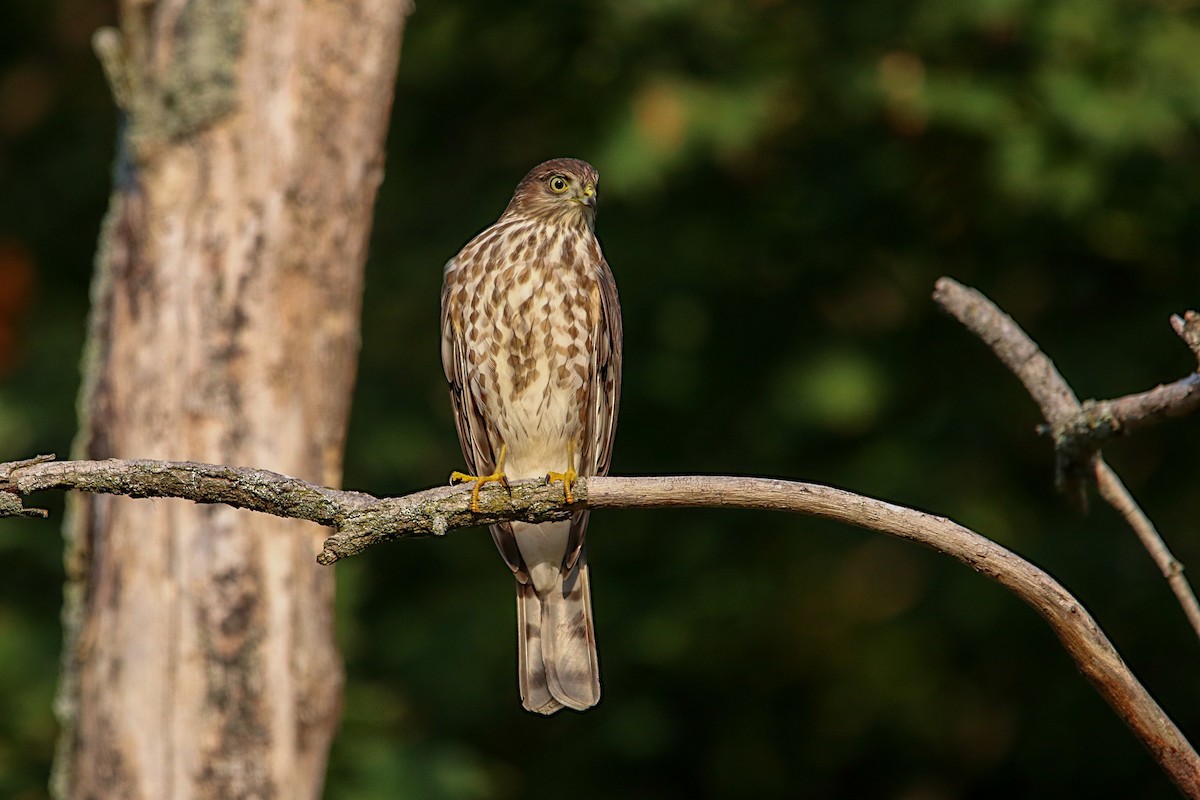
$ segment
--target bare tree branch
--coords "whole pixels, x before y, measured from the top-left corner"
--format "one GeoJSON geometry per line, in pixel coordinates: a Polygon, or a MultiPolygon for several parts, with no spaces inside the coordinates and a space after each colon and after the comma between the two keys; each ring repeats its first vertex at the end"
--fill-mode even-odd
{"type": "Polygon", "coordinates": [[[577,509],[697,507],[740,508],[807,514],[850,524],[916,542],[955,558],[1013,592],[1048,622],[1078,667],[1186,795],[1200,800],[1200,757],[1125,664],[1110,641],[1080,603],[1047,573],[996,543],[948,519],[827,486],[763,478],[704,476],[668,477],[597,477],[579,480],[573,490],[576,504],[565,507],[562,486],[533,481],[512,482],[510,492],[494,485],[480,494],[481,512],[471,512],[469,487],[442,487],[394,498],[377,498],[363,493],[330,489],[262,470],[183,462],[131,461],[50,462],[42,458],[0,465],[0,499],[1,517],[25,512],[16,497],[45,489],[77,489],[141,497],[178,497],[206,503],[218,502],[281,516],[305,519],[336,529],[317,560],[327,565],[382,541],[447,533],[452,530],[502,520],[544,521],[563,518],[577,509]]]}
{"type": "MultiPolygon", "coordinates": [[[[1051,361],[1016,323],[981,293],[949,278],[940,278],[935,287],[934,300],[986,343],[1007,367],[1017,375],[1041,409],[1060,452],[1065,457],[1085,461],[1109,438],[1172,418],[1190,415],[1200,411],[1200,372],[1195,372],[1172,383],[1112,400],[1086,400],[1081,403],[1051,361]]],[[[1191,311],[1171,319],[1172,327],[1200,359],[1200,315],[1191,311]]],[[[1074,466],[1075,473],[1082,474],[1082,467],[1074,466]]]]}
{"type": "Polygon", "coordinates": [[[57,461],[50,455],[0,465],[0,493],[23,495],[49,489],[75,489],[87,492],[123,495],[133,497],[171,497],[192,500],[199,503],[223,503],[234,507],[264,512],[277,516],[309,520],[328,526],[335,526],[339,514],[375,498],[353,492],[334,490],[264,470],[197,463],[145,460],[57,461]]]}
{"type": "MultiPolygon", "coordinates": [[[[1100,495],[1126,519],[1169,584],[1194,631],[1200,637],[1200,604],[1184,575],[1182,563],[1175,558],[1155,528],[1099,453],[1099,443],[1112,435],[1173,416],[1194,413],[1200,406],[1200,373],[1194,373],[1170,385],[1111,401],[1086,401],[1081,404],[1052,362],[1013,320],[981,293],[944,276],[936,282],[933,299],[990,347],[999,359],[1020,379],[1041,410],[1056,445],[1056,483],[1084,509],[1087,489],[1081,479],[1085,469],[1095,479],[1100,495]]],[[[1172,327],[1200,356],[1200,315],[1188,311],[1184,319],[1172,317],[1172,327]]]]}
{"type": "Polygon", "coordinates": [[[1080,414],[1066,429],[1067,435],[1091,439],[1097,447],[1103,440],[1155,424],[1170,418],[1192,415],[1200,408],[1200,373],[1193,373],[1173,383],[1158,386],[1150,390],[1112,400],[1087,400],[1083,402],[1080,414]]]}
{"type": "Polygon", "coordinates": [[[1044,418],[1051,422],[1067,419],[1078,414],[1080,405],[1078,399],[1052,362],[1024,332],[1011,317],[1003,312],[981,293],[944,276],[936,282],[933,298],[940,306],[986,343],[1000,360],[1019,378],[1040,408],[1044,418]]]}
{"type": "Polygon", "coordinates": [[[1153,524],[1134,500],[1117,473],[1101,458],[1095,461],[1095,479],[1098,491],[1105,500],[1122,515],[1163,573],[1180,603],[1193,630],[1200,632],[1200,609],[1184,574],[1184,565],[1173,556],[1153,524]]]}
{"type": "Polygon", "coordinates": [[[1200,363],[1200,314],[1194,311],[1187,311],[1182,315],[1173,315],[1170,321],[1174,330],[1192,351],[1200,363]]]}

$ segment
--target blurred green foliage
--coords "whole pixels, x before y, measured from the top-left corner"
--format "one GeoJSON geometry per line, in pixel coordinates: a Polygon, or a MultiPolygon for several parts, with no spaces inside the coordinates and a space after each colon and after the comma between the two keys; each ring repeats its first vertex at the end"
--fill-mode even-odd
{"type": "MultiPolygon", "coordinates": [[[[626,380],[614,470],[619,473],[725,472],[788,476],[827,482],[948,515],[1020,551],[1063,581],[1097,616],[1137,674],[1193,740],[1200,739],[1199,645],[1148,558],[1108,508],[1076,517],[1052,491],[1052,459],[1031,400],[980,344],[931,306],[934,279],[947,273],[990,294],[1050,352],[1080,396],[1113,397],[1185,375],[1196,363],[1167,327],[1168,314],[1200,305],[1200,17],[1188,1],[870,0],[861,3],[706,0],[492,3],[453,0],[419,5],[408,26],[368,273],[361,369],[347,462],[347,486],[395,494],[441,482],[460,461],[437,355],[440,265],[500,212],[519,176],[542,159],[566,154],[593,160],[604,178],[599,232],[620,284],[626,324],[626,380]]],[[[598,514],[589,537],[605,695],[598,710],[540,720],[522,712],[517,700],[511,578],[482,531],[387,547],[339,566],[339,627],[348,669],[345,723],[331,757],[328,798],[515,798],[568,790],[574,797],[1174,797],[1150,758],[1084,681],[1039,618],[1005,592],[939,555],[825,522],[731,511],[598,514]]],[[[86,41],[114,12],[104,0],[9,0],[0,21],[0,459],[69,450],[92,250],[107,196],[115,112],[86,41]]],[[[0,796],[42,797],[55,733],[50,707],[57,661],[60,566],[55,522],[5,522],[0,548],[0,796]]],[[[1117,441],[1107,453],[1185,564],[1200,563],[1195,419],[1117,441]]]]}

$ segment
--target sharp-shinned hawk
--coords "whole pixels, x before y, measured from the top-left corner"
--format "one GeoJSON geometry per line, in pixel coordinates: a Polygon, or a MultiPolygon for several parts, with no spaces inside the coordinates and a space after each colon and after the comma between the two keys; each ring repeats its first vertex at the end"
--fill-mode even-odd
{"type": "MultiPolygon", "coordinates": [[[[469,242],[445,267],[441,299],[442,357],[462,449],[470,475],[456,472],[451,479],[475,481],[475,504],[480,486],[487,482],[538,477],[563,481],[566,501],[571,503],[570,482],[578,476],[605,475],[609,468],[620,393],[622,326],[615,282],[594,233],[598,175],[591,165],[575,159],[551,159],[524,176],[500,219],[469,242]]],[[[551,714],[564,707],[583,711],[599,702],[600,689],[584,538],[589,512],[577,511],[569,521],[539,524],[505,523],[491,526],[492,538],[517,579],[518,671],[523,706],[536,713],[551,714]]]]}

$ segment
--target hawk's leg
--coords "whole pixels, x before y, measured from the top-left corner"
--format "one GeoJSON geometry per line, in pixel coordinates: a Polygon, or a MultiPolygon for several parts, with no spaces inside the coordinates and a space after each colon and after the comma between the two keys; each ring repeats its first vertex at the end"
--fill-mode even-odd
{"type": "Polygon", "coordinates": [[[577,479],[578,475],[574,465],[574,441],[570,440],[567,447],[567,469],[563,472],[548,472],[546,479],[547,483],[552,483],[556,481],[562,481],[564,488],[565,502],[568,506],[575,502],[571,491],[571,484],[577,479]]]}
{"type": "Polygon", "coordinates": [[[506,445],[502,445],[494,472],[485,476],[476,476],[457,471],[452,472],[450,476],[450,484],[474,481],[471,496],[471,508],[473,512],[479,513],[479,493],[482,486],[490,482],[498,482],[507,487],[508,482],[504,472],[504,465],[506,453],[506,445]]]}

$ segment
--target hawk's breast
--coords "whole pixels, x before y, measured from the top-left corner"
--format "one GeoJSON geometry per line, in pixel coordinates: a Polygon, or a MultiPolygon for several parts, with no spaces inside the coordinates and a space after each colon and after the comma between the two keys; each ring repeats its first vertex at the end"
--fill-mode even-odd
{"type": "Polygon", "coordinates": [[[496,436],[494,449],[507,444],[506,474],[513,479],[535,477],[566,468],[568,442],[572,442],[577,460],[592,381],[595,336],[600,316],[598,273],[599,247],[589,229],[515,224],[505,229],[498,225],[476,238],[459,256],[462,288],[461,323],[472,368],[469,388],[496,436]]]}

